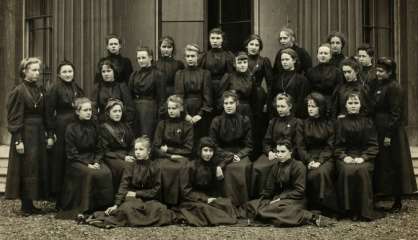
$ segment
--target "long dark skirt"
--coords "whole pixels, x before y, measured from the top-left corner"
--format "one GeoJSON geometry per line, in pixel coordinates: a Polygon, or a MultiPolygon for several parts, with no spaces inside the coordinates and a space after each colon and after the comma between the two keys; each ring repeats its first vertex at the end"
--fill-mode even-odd
{"type": "Polygon", "coordinates": [[[305,200],[300,200],[284,199],[274,203],[270,204],[271,200],[261,199],[257,199],[249,202],[245,206],[247,218],[252,218],[259,221],[279,227],[285,227],[298,226],[306,224],[312,219],[312,213],[305,208],[305,200]]]}
{"type": "Polygon", "coordinates": [[[275,163],[277,163],[277,160],[269,160],[267,156],[263,154],[253,163],[252,168],[251,190],[251,198],[254,199],[259,198],[261,193],[263,190],[270,171],[275,163]]]}
{"type": "MultiPolygon", "coordinates": [[[[205,113],[200,121],[194,124],[194,145],[196,146],[198,143],[200,138],[208,135],[208,131],[210,126],[210,113],[205,113]]],[[[201,97],[189,97],[184,99],[184,103],[185,109],[186,111],[189,115],[194,116],[198,114],[202,105],[202,101],[201,97]]]]}
{"type": "Polygon", "coordinates": [[[116,151],[111,154],[107,155],[107,153],[104,158],[104,161],[109,168],[112,174],[113,188],[116,194],[118,191],[123,172],[126,166],[131,163],[125,161],[124,158],[127,154],[128,153],[124,150],[120,150],[122,151],[116,151]]]}
{"type": "Polygon", "coordinates": [[[143,201],[139,198],[127,198],[110,216],[106,216],[103,212],[96,212],[89,218],[87,222],[92,225],[99,227],[107,228],[122,227],[135,227],[158,226],[162,226],[166,225],[173,224],[176,218],[174,212],[166,208],[166,206],[159,202],[154,200],[148,201],[143,201]]]}
{"type": "Polygon", "coordinates": [[[266,105],[267,95],[264,89],[260,86],[261,87],[257,87],[255,104],[253,106],[253,116],[252,130],[254,141],[253,156],[256,157],[260,156],[262,153],[262,142],[266,132],[268,124],[269,119],[268,118],[268,114],[265,112],[263,112],[265,103],[266,105]]]}
{"type": "Polygon", "coordinates": [[[63,188],[65,172],[67,163],[65,149],[65,131],[67,126],[71,123],[75,121],[75,115],[73,111],[70,112],[58,113],[56,117],[56,141],[54,145],[48,158],[51,188],[51,193],[56,199],[58,208],[62,207],[61,206],[61,193],[63,188]]]}
{"type": "Polygon", "coordinates": [[[159,111],[156,100],[146,99],[141,99],[139,100],[135,100],[136,115],[135,132],[135,136],[140,136],[145,134],[151,138],[153,138],[156,125],[158,121],[158,115],[159,111]]]}
{"type": "Polygon", "coordinates": [[[184,195],[184,190],[187,183],[187,177],[188,165],[189,159],[185,158],[173,160],[171,159],[165,158],[163,159],[158,159],[161,173],[161,194],[163,203],[171,206],[179,204],[182,199],[184,195]]]}
{"type": "Polygon", "coordinates": [[[24,119],[23,135],[24,143],[24,154],[18,154],[15,147],[16,138],[12,135],[9,157],[9,162],[7,174],[5,197],[7,199],[17,199],[15,198],[38,200],[47,199],[49,195],[48,170],[45,131],[42,118],[37,116],[31,116],[24,119]]]}
{"type": "Polygon", "coordinates": [[[84,213],[104,209],[112,205],[114,196],[111,171],[109,169],[105,164],[101,164],[101,169],[92,169],[81,163],[72,163],[67,172],[62,200],[63,211],[57,214],[57,218],[72,219],[76,217],[80,213],[84,213]]]}
{"type": "Polygon", "coordinates": [[[307,181],[306,194],[308,199],[309,207],[315,209],[322,209],[327,211],[338,212],[339,210],[336,191],[334,183],[336,178],[335,167],[334,163],[329,161],[321,164],[319,168],[313,169],[308,170],[307,175],[307,181]]]}
{"type": "Polygon", "coordinates": [[[375,187],[375,193],[386,195],[393,195],[397,196],[405,194],[410,194],[418,190],[414,174],[412,163],[411,155],[409,147],[409,143],[405,129],[401,126],[392,137],[390,147],[386,147],[382,144],[384,139],[383,132],[385,130],[378,129],[378,133],[379,153],[375,161],[374,179],[375,187]]]}
{"type": "Polygon", "coordinates": [[[346,213],[353,214],[368,220],[373,220],[382,216],[379,213],[374,211],[372,179],[373,169],[373,163],[365,162],[361,164],[347,164],[341,161],[337,161],[336,165],[337,169],[337,194],[341,210],[345,211],[346,213]]]}
{"type": "Polygon", "coordinates": [[[233,206],[231,200],[227,198],[215,198],[217,199],[209,204],[201,202],[182,202],[176,210],[178,213],[178,218],[184,220],[188,224],[192,226],[202,227],[207,226],[227,225],[236,224],[238,215],[238,210],[233,206]]]}
{"type": "Polygon", "coordinates": [[[224,178],[222,184],[223,192],[223,196],[230,198],[232,202],[235,206],[239,206],[243,204],[249,200],[249,196],[251,183],[251,167],[252,163],[248,157],[244,157],[238,162],[233,162],[229,164],[225,167],[224,174],[224,178]]]}

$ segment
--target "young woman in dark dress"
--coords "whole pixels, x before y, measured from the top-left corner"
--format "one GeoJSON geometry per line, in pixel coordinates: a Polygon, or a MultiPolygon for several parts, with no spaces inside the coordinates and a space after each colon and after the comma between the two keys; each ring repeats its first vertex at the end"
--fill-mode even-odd
{"type": "Polygon", "coordinates": [[[274,104],[274,100],[275,96],[279,93],[289,94],[293,100],[293,105],[292,110],[295,116],[299,118],[306,118],[307,114],[305,106],[305,98],[310,92],[310,86],[308,81],[305,76],[300,73],[296,71],[297,67],[300,63],[297,54],[294,50],[290,48],[282,49],[280,58],[281,62],[280,65],[283,71],[279,74],[276,74],[272,83],[271,88],[269,92],[268,102],[271,116],[275,114],[276,110],[272,105],[274,104]]]}
{"type": "Polygon", "coordinates": [[[326,97],[327,101],[327,117],[331,117],[331,109],[333,105],[332,98],[335,92],[339,85],[343,82],[344,76],[339,68],[334,65],[330,63],[331,57],[331,46],[327,43],[319,45],[317,54],[317,58],[319,62],[316,66],[309,70],[307,77],[310,83],[311,91],[320,93],[326,97]]]}
{"type": "MultiPolygon", "coordinates": [[[[241,115],[248,116],[252,121],[253,117],[253,112],[252,108],[254,101],[255,103],[256,86],[254,81],[252,81],[251,76],[248,70],[248,55],[244,52],[239,52],[234,59],[234,64],[235,70],[231,73],[226,73],[222,78],[220,84],[220,91],[223,92],[230,90],[234,91],[237,95],[240,103],[237,110],[241,115]]],[[[218,109],[222,108],[223,102],[223,97],[216,99],[216,104],[218,105],[218,109]]]]}
{"type": "Polygon", "coordinates": [[[225,197],[231,198],[232,202],[235,206],[239,206],[249,200],[251,172],[251,162],[249,158],[252,151],[252,144],[251,123],[249,118],[237,112],[237,108],[239,103],[238,97],[236,93],[231,91],[226,91],[223,95],[223,101],[224,113],[214,118],[211,124],[209,132],[209,136],[215,141],[219,148],[220,157],[223,161],[222,168],[218,169],[218,176],[224,176],[222,185],[223,195],[225,197]]]}
{"type": "Polygon", "coordinates": [[[323,221],[326,217],[314,214],[306,209],[305,189],[306,175],[306,168],[303,163],[292,158],[292,145],[290,141],[286,140],[279,140],[274,148],[276,161],[273,166],[259,199],[252,200],[245,205],[246,217],[259,221],[266,224],[271,224],[277,227],[285,227],[298,226],[308,224],[315,225],[319,227],[331,224],[329,220],[327,222],[323,221]]]}
{"type": "Polygon", "coordinates": [[[405,117],[404,108],[406,104],[402,90],[396,78],[396,64],[391,58],[382,57],[377,60],[376,69],[376,73],[378,82],[376,90],[373,94],[374,101],[376,105],[374,119],[378,134],[379,153],[375,163],[375,193],[393,196],[394,203],[390,211],[399,212],[402,207],[402,195],[411,194],[417,190],[417,185],[414,175],[408,138],[405,129],[405,117]]]}
{"type": "MultiPolygon", "coordinates": [[[[209,70],[211,74],[212,88],[212,99],[221,99],[223,92],[219,91],[221,77],[222,78],[225,73],[231,73],[233,70],[234,55],[229,51],[225,50],[224,48],[226,37],[224,32],[219,28],[213,28],[209,33],[209,41],[211,48],[205,53],[201,56],[199,65],[204,69],[209,70]]],[[[214,114],[216,115],[222,112],[222,108],[214,108],[214,114]]],[[[215,105],[214,107],[219,107],[215,105]]]]}
{"type": "Polygon", "coordinates": [[[270,120],[268,126],[267,131],[263,140],[263,154],[253,163],[252,172],[252,182],[251,189],[252,191],[251,198],[258,198],[263,189],[271,168],[277,161],[277,157],[274,151],[276,143],[279,139],[289,139],[295,148],[291,150],[295,154],[297,153],[297,149],[300,145],[302,140],[302,124],[301,120],[295,117],[294,116],[291,111],[293,106],[291,96],[280,93],[275,97],[274,104],[276,111],[275,117],[270,120]]]}
{"type": "Polygon", "coordinates": [[[378,152],[377,136],[375,128],[372,120],[364,116],[361,111],[363,100],[360,94],[355,92],[347,95],[345,100],[347,113],[342,117],[337,119],[336,124],[335,154],[336,160],[337,176],[336,187],[341,211],[344,211],[346,216],[350,217],[354,220],[361,220],[370,221],[382,217],[382,214],[374,210],[373,197],[373,189],[372,185],[374,162],[378,152]]]}
{"type": "Polygon", "coordinates": [[[256,91],[252,109],[254,117],[253,132],[254,141],[253,156],[259,156],[262,151],[262,140],[265,134],[268,123],[267,104],[267,94],[270,90],[273,77],[272,65],[268,57],[264,57],[259,54],[263,48],[263,42],[260,36],[256,34],[252,34],[244,43],[244,47],[248,55],[248,66],[249,72],[256,87],[256,91]],[[263,85],[263,80],[264,82],[264,88],[263,85]]]}
{"type": "Polygon", "coordinates": [[[173,38],[169,36],[165,36],[160,39],[159,44],[159,59],[155,62],[155,67],[166,75],[166,95],[169,96],[173,95],[175,92],[175,75],[178,70],[184,69],[184,65],[183,62],[174,58],[176,51],[175,43],[173,38]]]}
{"type": "Polygon", "coordinates": [[[46,106],[47,112],[46,119],[48,134],[50,136],[54,136],[53,140],[55,141],[52,151],[49,158],[50,192],[52,197],[56,198],[56,208],[60,210],[61,206],[60,200],[67,161],[66,160],[65,147],[64,149],[65,130],[68,125],[76,120],[74,112],[74,99],[84,96],[84,92],[76,82],[74,79],[75,69],[73,63],[66,61],[62,61],[57,68],[58,79],[47,92],[46,97],[46,106]]]}
{"type": "Polygon", "coordinates": [[[198,65],[198,61],[200,52],[200,48],[194,44],[186,45],[184,54],[186,63],[186,69],[180,70],[176,73],[175,80],[175,93],[184,99],[184,108],[186,116],[185,119],[193,125],[194,129],[194,144],[195,146],[200,138],[208,134],[208,129],[210,124],[213,101],[212,100],[212,92],[210,72],[208,70],[200,68],[198,65]]]}
{"type": "Polygon", "coordinates": [[[333,122],[325,118],[326,110],[326,100],[321,94],[314,92],[307,96],[306,101],[307,109],[309,117],[303,121],[302,132],[302,143],[298,151],[301,161],[307,166],[307,172],[306,193],[308,201],[308,207],[312,209],[316,209],[333,214],[338,212],[338,208],[336,191],[334,183],[336,178],[335,165],[335,161],[333,151],[335,137],[334,132],[334,126],[333,122]]]}
{"type": "Polygon", "coordinates": [[[373,62],[374,56],[374,50],[371,46],[367,44],[363,44],[357,48],[357,54],[358,60],[360,63],[362,67],[360,73],[361,79],[363,82],[363,84],[369,88],[370,93],[374,93],[376,91],[377,83],[376,70],[373,62]]]}
{"type": "Polygon", "coordinates": [[[147,136],[143,136],[136,139],[134,144],[135,162],[127,166],[124,171],[119,189],[115,197],[115,205],[102,212],[95,212],[92,216],[87,219],[87,223],[99,227],[107,228],[122,227],[135,227],[158,226],[168,225],[175,222],[175,214],[160,202],[161,178],[161,174],[158,162],[151,159],[151,144],[150,140],[147,136]]]}
{"type": "Polygon", "coordinates": [[[345,104],[344,100],[345,100],[347,94],[351,92],[358,92],[365,101],[362,105],[362,112],[367,115],[372,111],[372,106],[368,86],[364,85],[360,75],[360,71],[361,67],[359,63],[354,59],[351,58],[343,60],[340,64],[341,68],[345,80],[339,85],[334,94],[333,101],[332,116],[334,119],[342,115],[346,112],[345,104]]]}
{"type": "Polygon", "coordinates": [[[166,96],[166,81],[164,73],[152,66],[153,53],[151,49],[147,47],[139,47],[137,50],[137,58],[139,69],[132,74],[129,80],[129,89],[131,90],[136,110],[136,123],[134,129],[135,135],[138,136],[142,135],[153,136],[157,122],[161,115],[165,112],[164,107],[166,96]]]}
{"type": "Polygon", "coordinates": [[[123,121],[124,113],[124,104],[118,99],[114,99],[110,98],[105,108],[106,116],[106,121],[101,124],[99,132],[99,146],[98,144],[99,151],[103,158],[104,163],[109,167],[112,173],[113,188],[116,192],[119,187],[120,181],[123,173],[123,169],[130,163],[134,162],[134,158],[131,151],[133,147],[134,135],[131,128],[123,121]]]}
{"type": "Polygon", "coordinates": [[[125,107],[124,115],[125,115],[124,121],[125,121],[131,126],[129,127],[134,127],[135,121],[135,111],[134,104],[131,93],[126,83],[122,81],[116,80],[119,78],[117,70],[111,61],[103,61],[99,66],[99,70],[101,74],[96,88],[93,94],[95,102],[99,115],[99,122],[101,123],[106,120],[106,113],[105,108],[109,98],[119,99],[122,101],[125,107]]]}
{"type": "MultiPolygon", "coordinates": [[[[19,72],[23,81],[13,88],[8,97],[7,102],[7,115],[8,129],[11,134],[11,140],[8,165],[5,195],[6,199],[21,199],[21,210],[23,215],[39,214],[43,211],[33,206],[33,200],[40,200],[49,198],[48,181],[48,176],[45,129],[45,102],[43,89],[36,84],[40,77],[41,59],[30,57],[22,60],[19,67],[19,72]]],[[[53,145],[53,141],[48,141],[49,148],[53,145]]]]}
{"type": "Polygon", "coordinates": [[[346,42],[344,34],[340,32],[333,32],[328,35],[326,42],[331,45],[332,59],[331,57],[330,63],[339,68],[341,67],[341,62],[346,58],[343,52],[346,42]]]}
{"type": "Polygon", "coordinates": [[[129,58],[121,56],[121,52],[122,45],[122,39],[118,35],[114,34],[110,34],[105,39],[108,56],[100,59],[98,65],[98,69],[96,73],[95,82],[99,82],[102,78],[101,73],[101,66],[104,61],[110,61],[115,68],[116,75],[120,76],[115,81],[127,83],[130,75],[133,71],[132,64],[129,58]]]}
{"type": "Polygon", "coordinates": [[[167,106],[168,118],[160,121],[156,129],[154,137],[153,148],[156,160],[159,161],[161,169],[162,184],[161,188],[162,194],[162,202],[171,206],[178,205],[184,195],[184,191],[187,180],[184,181],[182,177],[186,172],[187,164],[191,156],[193,145],[193,125],[184,119],[183,99],[176,95],[172,95],[167,100],[167,106]]]}
{"type": "Polygon", "coordinates": [[[78,119],[67,127],[65,134],[65,149],[68,161],[66,172],[64,190],[62,196],[62,212],[57,213],[57,218],[66,218],[71,219],[77,217],[80,221],[83,217],[83,214],[109,207],[113,202],[113,194],[112,175],[110,170],[102,161],[103,156],[98,149],[98,128],[92,119],[92,102],[87,98],[79,98],[75,100],[76,115],[78,119]]]}
{"type": "Polygon", "coordinates": [[[232,204],[230,199],[221,197],[218,189],[219,185],[219,181],[216,176],[217,161],[216,160],[216,144],[210,137],[203,137],[199,142],[197,152],[198,150],[198,157],[194,160],[189,162],[188,173],[189,180],[186,189],[185,198],[178,208],[178,218],[192,226],[211,226],[235,224],[237,221],[238,211],[232,204]]]}
{"type": "Polygon", "coordinates": [[[274,61],[273,70],[274,74],[279,74],[282,72],[281,57],[281,52],[283,49],[290,48],[296,52],[298,56],[299,62],[300,63],[296,69],[297,72],[305,75],[312,66],[312,59],[308,52],[303,48],[296,45],[296,39],[295,34],[293,30],[287,27],[284,27],[280,30],[278,38],[281,48],[277,53],[274,61]]]}

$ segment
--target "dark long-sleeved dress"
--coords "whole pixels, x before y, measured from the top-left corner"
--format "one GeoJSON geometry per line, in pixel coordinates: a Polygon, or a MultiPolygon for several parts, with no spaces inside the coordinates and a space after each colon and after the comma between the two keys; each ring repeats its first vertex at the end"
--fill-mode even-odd
{"type": "Polygon", "coordinates": [[[101,160],[103,156],[98,149],[98,129],[94,122],[90,120],[78,120],[68,126],[65,133],[65,148],[69,165],[67,167],[67,171],[62,199],[62,209],[65,210],[57,215],[58,218],[74,218],[77,214],[102,209],[111,206],[113,202],[113,194],[112,174],[108,167],[101,160]],[[100,169],[93,169],[88,167],[88,164],[93,164],[100,163],[100,169]]]}
{"type": "Polygon", "coordinates": [[[417,190],[417,185],[414,175],[408,138],[404,128],[405,123],[403,113],[404,104],[402,91],[397,81],[392,79],[383,80],[378,84],[373,96],[375,104],[375,112],[374,119],[378,134],[379,153],[375,163],[375,193],[382,194],[399,196],[403,194],[411,194],[417,190]],[[387,137],[391,139],[391,144],[388,148],[384,146],[384,138],[387,137]]]}
{"type": "Polygon", "coordinates": [[[262,140],[265,134],[267,128],[268,122],[268,116],[267,112],[264,112],[264,106],[268,103],[267,100],[268,92],[270,92],[271,87],[273,79],[273,71],[271,63],[269,58],[258,55],[249,55],[248,64],[249,72],[252,77],[252,81],[255,82],[256,87],[256,91],[255,98],[253,101],[253,105],[252,109],[254,114],[254,122],[253,127],[254,147],[253,156],[259,156],[262,151],[262,140]],[[265,89],[263,86],[263,79],[266,84],[265,89]]]}
{"type": "Polygon", "coordinates": [[[285,71],[283,70],[280,74],[276,75],[275,79],[273,80],[269,94],[269,103],[270,115],[275,115],[271,112],[276,112],[273,106],[274,99],[278,93],[285,93],[290,95],[293,100],[293,104],[292,111],[296,117],[306,119],[307,115],[305,100],[306,96],[310,93],[310,86],[309,82],[305,76],[301,74],[294,70],[292,71],[285,71]]]}
{"type": "Polygon", "coordinates": [[[112,172],[113,188],[116,191],[119,187],[120,181],[123,173],[123,169],[130,163],[125,161],[125,157],[133,155],[131,151],[133,147],[134,137],[132,130],[126,123],[120,122],[116,122],[109,119],[101,125],[99,132],[99,141],[98,150],[103,157],[102,159],[112,172]]]}
{"type": "Polygon", "coordinates": [[[85,96],[83,91],[74,80],[69,82],[59,79],[51,86],[46,95],[46,107],[47,113],[46,118],[48,135],[52,136],[56,135],[56,140],[48,160],[50,181],[50,193],[57,198],[57,207],[60,208],[60,196],[62,189],[66,166],[65,139],[65,130],[68,125],[76,120],[73,105],[75,98],[81,97],[85,96]]]}
{"type": "Polygon", "coordinates": [[[169,96],[173,95],[175,92],[175,76],[177,71],[183,69],[184,69],[184,65],[182,61],[177,60],[172,57],[171,57],[164,56],[159,58],[157,62],[155,63],[155,67],[166,75],[166,95],[169,96]]]}
{"type": "Polygon", "coordinates": [[[213,163],[204,161],[200,159],[196,159],[189,163],[188,172],[188,184],[186,188],[186,192],[185,199],[178,208],[178,218],[183,219],[190,225],[195,226],[210,226],[234,224],[237,222],[238,211],[232,204],[231,199],[219,197],[219,190],[218,192],[219,182],[215,176],[216,167],[213,163]],[[212,202],[208,204],[208,198],[217,198],[212,202]]]}
{"type": "MultiPolygon", "coordinates": [[[[291,48],[292,49],[296,52],[298,56],[299,62],[298,68],[296,70],[297,72],[303,74],[307,75],[306,74],[311,67],[312,69],[312,59],[308,52],[305,49],[294,44],[291,48]]],[[[275,57],[275,59],[273,69],[274,74],[280,74],[283,70],[281,63],[281,54],[283,49],[280,49],[277,53],[275,57]]]]}
{"type": "MultiPolygon", "coordinates": [[[[255,84],[250,75],[249,72],[242,73],[240,72],[234,71],[231,73],[226,73],[222,78],[220,84],[220,92],[224,92],[228,90],[234,90],[238,96],[239,102],[239,106],[238,104],[237,110],[241,115],[248,116],[252,121],[253,117],[252,107],[255,100],[256,88],[255,84]]],[[[216,99],[218,109],[221,109],[223,106],[223,98],[221,97],[218,99],[216,99]]]]}
{"type": "Polygon", "coordinates": [[[344,117],[337,119],[336,126],[335,155],[336,157],[337,179],[336,183],[337,193],[341,210],[355,215],[364,219],[372,220],[380,217],[378,213],[374,211],[373,198],[373,189],[372,184],[374,160],[378,152],[378,147],[375,127],[370,119],[359,114],[349,114],[344,117]],[[364,162],[360,164],[354,163],[345,163],[344,158],[348,156],[355,158],[360,157],[364,159],[364,162]]]}
{"type": "MultiPolygon", "coordinates": [[[[110,54],[106,57],[102,58],[99,60],[98,67],[100,66],[102,62],[107,61],[109,61],[114,65],[118,75],[118,81],[127,83],[131,74],[133,70],[132,64],[129,58],[125,57],[124,57],[120,54],[117,55],[109,53],[110,54]]],[[[96,75],[96,82],[99,82],[101,72],[97,71],[98,75],[96,75]]]]}
{"type": "Polygon", "coordinates": [[[272,167],[278,160],[269,160],[268,155],[270,151],[275,152],[276,150],[276,142],[280,139],[287,139],[291,141],[294,147],[293,153],[296,157],[297,153],[296,152],[300,145],[302,140],[302,124],[301,120],[292,116],[288,116],[284,117],[276,117],[270,120],[268,126],[267,131],[263,140],[263,154],[253,163],[252,172],[252,184],[251,188],[252,192],[251,197],[254,198],[258,198],[260,194],[264,187],[267,178],[272,167]]]}
{"type": "Polygon", "coordinates": [[[237,206],[242,204],[248,201],[250,192],[251,162],[249,158],[252,150],[252,144],[251,123],[249,118],[238,113],[230,114],[223,113],[212,120],[209,132],[209,136],[217,143],[218,149],[222,157],[222,165],[224,176],[222,187],[223,189],[223,196],[231,198],[233,204],[237,206]],[[233,162],[232,160],[234,155],[236,155],[240,158],[240,162],[233,162]]]}
{"type": "Polygon", "coordinates": [[[136,110],[136,122],[134,130],[136,136],[144,135],[153,136],[156,125],[161,114],[164,113],[166,96],[166,82],[164,73],[152,66],[150,67],[146,67],[132,73],[129,82],[129,89],[131,90],[136,110]]]}
{"type": "Polygon", "coordinates": [[[131,92],[125,82],[118,82],[114,81],[110,82],[100,81],[98,84],[93,94],[94,99],[96,102],[99,114],[99,121],[103,123],[106,119],[105,107],[107,103],[110,98],[115,98],[120,100],[124,103],[123,119],[129,126],[133,128],[135,123],[135,106],[132,97],[131,92]]]}
{"type": "Polygon", "coordinates": [[[333,100],[333,106],[331,110],[331,114],[334,119],[340,115],[344,115],[346,113],[346,109],[345,105],[346,103],[346,99],[349,94],[354,92],[360,94],[362,100],[362,106],[361,106],[363,114],[369,115],[373,111],[372,108],[373,108],[368,87],[364,85],[362,81],[358,80],[349,82],[345,81],[341,84],[340,84],[334,93],[333,100]]]}
{"type": "MultiPolygon", "coordinates": [[[[208,51],[202,55],[200,59],[199,66],[210,71],[211,75],[212,87],[212,99],[219,99],[223,94],[220,90],[220,83],[221,79],[225,73],[230,73],[234,70],[233,65],[234,60],[234,56],[232,53],[221,48],[213,48],[208,51]]],[[[221,113],[223,108],[219,109],[217,108],[213,110],[215,110],[215,114],[221,113]]]]}
{"type": "Polygon", "coordinates": [[[336,178],[335,165],[335,161],[333,152],[335,136],[334,123],[323,118],[314,118],[310,117],[303,121],[302,132],[302,137],[303,141],[298,150],[301,161],[307,166],[311,161],[319,162],[320,166],[317,168],[307,170],[307,180],[306,193],[309,205],[312,208],[319,208],[325,210],[336,212],[339,210],[338,208],[336,191],[334,183],[336,178]]]}
{"type": "Polygon", "coordinates": [[[376,90],[377,84],[378,82],[376,74],[376,70],[374,66],[372,65],[370,66],[363,66],[360,72],[360,76],[363,83],[369,90],[372,95],[376,90]]]}
{"type": "Polygon", "coordinates": [[[327,102],[327,112],[329,116],[331,114],[332,102],[332,97],[340,84],[344,82],[344,76],[340,69],[330,63],[321,63],[310,69],[307,75],[311,88],[311,91],[321,93],[326,98],[327,102]]]}
{"type": "Polygon", "coordinates": [[[10,147],[7,175],[5,197],[8,199],[17,199],[15,198],[36,200],[49,198],[48,179],[48,175],[45,130],[45,101],[42,89],[32,82],[23,81],[10,92],[7,102],[7,115],[8,129],[12,136],[10,147]],[[24,142],[24,154],[17,153],[15,145],[19,141],[24,142]]]}
{"type": "Polygon", "coordinates": [[[161,183],[161,173],[157,162],[149,160],[139,160],[134,163],[127,166],[124,170],[120,186],[115,198],[115,204],[119,207],[111,213],[109,217],[102,212],[95,212],[88,223],[95,226],[107,228],[120,227],[131,227],[162,226],[174,223],[175,214],[159,201],[160,197],[161,183]],[[136,193],[136,197],[126,197],[128,191],[132,191],[136,193]]]}
{"type": "Polygon", "coordinates": [[[338,68],[342,67],[341,66],[342,61],[346,59],[346,56],[342,53],[338,53],[336,54],[332,54],[332,56],[330,60],[330,63],[337,67],[338,68]]]}
{"type": "Polygon", "coordinates": [[[247,217],[254,218],[254,219],[280,227],[289,226],[298,226],[309,223],[312,219],[313,215],[310,211],[306,210],[305,190],[306,172],[306,168],[302,162],[292,159],[290,159],[284,162],[276,162],[269,174],[267,181],[260,198],[246,203],[247,217]],[[271,204],[269,203],[273,200],[277,200],[280,199],[280,200],[271,204]]]}
{"type": "Polygon", "coordinates": [[[177,118],[168,118],[159,122],[155,132],[153,146],[156,159],[160,163],[161,171],[162,185],[161,190],[163,203],[170,205],[178,205],[184,196],[185,187],[187,183],[183,177],[187,170],[187,163],[188,163],[192,152],[193,144],[193,126],[189,122],[185,121],[183,117],[177,118]],[[164,152],[159,148],[165,144],[168,148],[166,152],[164,152]],[[175,159],[171,159],[171,155],[179,155],[183,158],[175,159]]]}
{"type": "Polygon", "coordinates": [[[186,69],[180,70],[176,73],[175,80],[175,93],[184,98],[184,106],[185,112],[191,116],[200,115],[202,119],[194,125],[194,143],[196,144],[200,138],[207,135],[210,122],[210,113],[212,112],[213,106],[212,92],[210,72],[208,70],[197,67],[187,67],[186,69]]]}

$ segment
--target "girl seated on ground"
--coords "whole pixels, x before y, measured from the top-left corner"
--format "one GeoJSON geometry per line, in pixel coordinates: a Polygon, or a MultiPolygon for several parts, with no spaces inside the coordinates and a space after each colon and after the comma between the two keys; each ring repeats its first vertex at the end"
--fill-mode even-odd
{"type": "Polygon", "coordinates": [[[158,162],[150,160],[151,145],[149,137],[143,136],[136,139],[134,148],[135,158],[135,163],[127,166],[124,171],[120,186],[115,198],[115,205],[109,208],[105,211],[95,213],[87,219],[87,223],[95,226],[107,228],[120,227],[132,227],[159,226],[171,224],[175,220],[174,213],[159,201],[161,186],[161,176],[158,162]]]}
{"type": "Polygon", "coordinates": [[[325,226],[330,223],[329,219],[323,216],[314,214],[306,209],[305,191],[306,173],[306,168],[303,163],[292,158],[292,146],[290,141],[285,139],[278,141],[274,150],[277,161],[274,165],[269,175],[265,186],[261,194],[261,198],[248,202],[244,207],[247,217],[252,218],[263,223],[272,224],[279,227],[286,226],[298,226],[306,224],[310,224],[318,226],[325,226]]]}
{"type": "Polygon", "coordinates": [[[217,162],[215,158],[216,152],[216,144],[210,137],[202,137],[198,147],[198,158],[190,162],[188,174],[188,184],[186,189],[185,200],[178,208],[179,212],[178,217],[191,226],[211,226],[233,224],[237,222],[237,211],[229,198],[221,198],[218,190],[219,182],[216,178],[215,174],[217,166],[217,162]]]}

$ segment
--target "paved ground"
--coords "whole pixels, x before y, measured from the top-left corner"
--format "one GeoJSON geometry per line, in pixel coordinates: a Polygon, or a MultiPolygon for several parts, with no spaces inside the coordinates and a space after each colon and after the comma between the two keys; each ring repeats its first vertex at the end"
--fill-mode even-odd
{"type": "MultiPolygon", "coordinates": [[[[311,226],[292,228],[254,227],[216,227],[198,228],[178,226],[173,226],[154,228],[123,228],[108,230],[101,229],[85,225],[78,225],[73,221],[56,220],[52,213],[40,216],[22,217],[16,214],[17,209],[20,207],[18,201],[7,201],[0,197],[0,239],[37,239],[141,239],[154,240],[167,239],[197,239],[201,240],[212,239],[246,239],[250,240],[263,239],[313,239],[317,240],[322,239],[360,239],[364,240],[377,239],[418,239],[418,200],[414,199],[406,200],[404,210],[398,214],[390,214],[383,219],[373,222],[353,222],[349,220],[342,220],[336,223],[335,227],[325,228],[318,228],[311,226]]],[[[36,203],[47,208],[52,208],[52,205],[47,203],[36,203]]]]}

